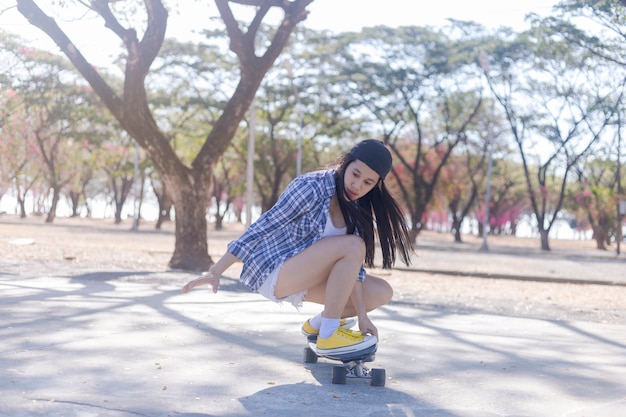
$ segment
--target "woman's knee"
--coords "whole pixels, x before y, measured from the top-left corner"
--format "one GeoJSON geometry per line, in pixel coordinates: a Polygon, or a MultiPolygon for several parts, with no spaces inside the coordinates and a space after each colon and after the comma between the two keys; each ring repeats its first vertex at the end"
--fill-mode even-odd
{"type": "Polygon", "coordinates": [[[368,276],[365,281],[367,289],[366,294],[368,304],[368,309],[372,310],[390,302],[393,296],[393,289],[389,283],[381,278],[368,276]]]}
{"type": "Polygon", "coordinates": [[[384,305],[388,304],[391,300],[393,296],[393,289],[390,284],[386,281],[385,280],[381,280],[381,284],[379,289],[378,291],[381,302],[381,305],[384,305]]]}
{"type": "Polygon", "coordinates": [[[365,257],[366,248],[363,240],[359,236],[353,235],[347,235],[342,237],[340,244],[340,249],[345,257],[353,258],[357,260],[362,263],[365,257]]]}

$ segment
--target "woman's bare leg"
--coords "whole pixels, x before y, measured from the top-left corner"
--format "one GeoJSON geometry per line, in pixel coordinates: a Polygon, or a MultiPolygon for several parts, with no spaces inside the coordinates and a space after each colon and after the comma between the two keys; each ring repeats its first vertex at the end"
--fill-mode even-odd
{"type": "MultiPolygon", "coordinates": [[[[387,281],[378,277],[368,274],[363,284],[363,293],[366,311],[369,312],[383,305],[388,304],[393,295],[393,290],[387,281]]],[[[325,303],[326,285],[323,283],[313,288],[309,289],[306,296],[306,301],[308,301],[324,305],[325,303]]],[[[352,317],[358,315],[352,303],[347,303],[341,317],[352,317]]]]}
{"type": "Polygon", "coordinates": [[[335,318],[341,317],[349,299],[365,255],[365,245],[360,237],[353,235],[342,235],[333,237],[323,238],[299,254],[286,261],[280,271],[275,288],[275,294],[278,299],[306,290],[324,287],[324,317],[335,318]]]}

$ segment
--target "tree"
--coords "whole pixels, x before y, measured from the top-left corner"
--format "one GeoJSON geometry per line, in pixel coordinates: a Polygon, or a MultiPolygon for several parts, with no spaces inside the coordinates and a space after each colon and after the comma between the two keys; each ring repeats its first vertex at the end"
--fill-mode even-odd
{"type": "Polygon", "coordinates": [[[219,162],[219,168],[213,178],[212,199],[215,204],[215,230],[221,230],[223,227],[223,221],[225,216],[232,204],[235,197],[232,193],[231,176],[236,175],[237,171],[233,169],[234,164],[230,161],[226,162],[224,157],[219,162]]]}
{"type": "Polygon", "coordinates": [[[617,190],[618,179],[615,174],[617,172],[616,163],[611,156],[614,146],[610,145],[582,161],[575,171],[578,180],[567,195],[566,207],[576,215],[576,224],[581,223],[580,215],[591,226],[597,249],[606,250],[606,245],[610,244],[617,237],[616,222],[618,214],[615,209],[619,196],[617,190]]]}
{"type": "Polygon", "coordinates": [[[160,178],[155,170],[152,169],[148,170],[148,175],[152,189],[157,199],[158,209],[158,217],[155,226],[156,230],[160,230],[163,224],[172,220],[172,215],[173,203],[165,184],[160,178]]]}
{"type": "Polygon", "coordinates": [[[463,144],[461,152],[453,155],[445,168],[437,188],[442,189],[451,217],[451,226],[455,242],[462,242],[461,230],[464,219],[469,215],[477,200],[479,193],[479,188],[486,176],[485,168],[488,142],[484,139],[482,144],[469,142],[463,144]]]}
{"type": "Polygon", "coordinates": [[[415,240],[423,226],[422,221],[444,168],[456,147],[465,140],[481,107],[482,99],[473,82],[480,79],[480,73],[473,69],[468,44],[455,39],[442,32],[436,32],[429,28],[405,27],[396,29],[381,27],[365,29],[361,34],[347,34],[341,41],[345,48],[341,56],[345,57],[343,76],[346,88],[346,94],[353,98],[350,107],[360,109],[359,114],[365,114],[367,119],[362,125],[362,129],[377,133],[373,136],[382,137],[396,156],[397,166],[390,174],[395,178],[411,220],[411,237],[415,240]],[[398,177],[401,171],[403,178],[398,177]]]}
{"type": "Polygon", "coordinates": [[[103,144],[102,169],[106,172],[108,180],[107,185],[108,193],[114,205],[114,223],[119,225],[122,221],[122,211],[125,203],[134,185],[134,160],[135,156],[129,138],[122,133],[115,141],[109,141],[103,144]]]}
{"type": "Polygon", "coordinates": [[[238,57],[240,74],[239,82],[190,165],[186,165],[176,154],[168,138],[160,128],[151,109],[146,86],[146,79],[164,41],[168,17],[168,13],[161,0],[148,0],[144,2],[146,19],[142,39],[137,36],[138,29],[125,27],[115,14],[117,3],[106,0],[93,0],[87,3],[91,11],[102,17],[107,28],[120,38],[125,48],[124,82],[122,91],[116,91],[76,47],[57,23],[40,8],[34,0],[17,0],[18,9],[30,23],[44,31],[58,46],[83,76],[120,124],[140,145],[153,161],[173,200],[176,211],[176,240],[174,252],[169,263],[170,267],[191,270],[205,269],[213,262],[208,254],[206,210],[214,165],[224,153],[238,128],[265,74],[283,49],[296,25],[307,17],[306,8],[313,0],[275,1],[253,0],[215,0],[216,5],[227,31],[231,50],[238,57]],[[281,9],[284,14],[270,42],[257,47],[256,41],[261,24],[268,13],[275,8],[281,9]],[[250,24],[237,22],[231,9],[231,4],[251,6],[256,10],[250,24]]]}
{"type": "Polygon", "coordinates": [[[23,47],[19,53],[22,57],[21,70],[14,75],[13,86],[23,105],[23,110],[30,122],[22,127],[30,130],[42,166],[47,188],[52,191],[46,222],[53,222],[63,187],[70,183],[76,172],[74,159],[80,151],[84,129],[89,129],[89,124],[85,122],[93,96],[87,87],[78,83],[73,69],[64,58],[49,53],[23,47]]]}
{"type": "Polygon", "coordinates": [[[542,250],[550,250],[549,233],[559,216],[571,172],[581,158],[590,153],[617,110],[615,103],[619,103],[626,82],[626,78],[619,76],[610,77],[586,51],[574,47],[562,38],[561,34],[536,21],[531,30],[514,38],[493,46],[491,67],[487,71],[489,87],[504,112],[521,159],[532,211],[536,219],[542,250]],[[609,87],[607,80],[611,80],[613,87],[609,87]]]}
{"type": "MultiPolygon", "coordinates": [[[[127,147],[130,140],[120,130],[118,126],[104,107],[97,99],[93,99],[88,107],[83,108],[84,112],[83,120],[76,128],[74,144],[69,150],[73,151],[64,156],[73,163],[68,168],[68,180],[63,188],[72,211],[71,216],[79,216],[81,209],[81,199],[84,204],[87,216],[92,215],[89,204],[93,198],[97,198],[102,194],[106,194],[107,185],[114,181],[110,177],[117,174],[117,170],[110,168],[119,162],[114,158],[120,154],[113,151],[120,148],[115,145],[121,140],[125,140],[127,147]],[[108,174],[109,178],[100,181],[102,177],[108,174]]],[[[116,215],[116,222],[121,221],[116,215]]],[[[128,158],[123,152],[122,157],[128,158]]]]}
{"type": "MultiPolygon", "coordinates": [[[[547,24],[551,26],[557,31],[561,32],[568,41],[581,47],[610,64],[614,64],[622,68],[626,68],[625,52],[626,40],[626,32],[624,28],[624,19],[626,15],[626,0],[590,0],[586,1],[574,0],[563,0],[555,9],[561,11],[560,16],[552,19],[546,19],[547,24]],[[594,36],[585,30],[590,25],[596,24],[601,28],[602,37],[594,36]],[[585,22],[585,29],[580,28],[570,21],[573,19],[585,22]]],[[[616,205],[616,215],[618,220],[617,235],[617,253],[620,254],[620,245],[622,238],[622,217],[618,201],[616,205]]],[[[620,178],[620,143],[618,138],[617,150],[617,170],[615,175],[618,179],[617,184],[619,198],[623,198],[620,178]]],[[[621,129],[621,112],[617,121],[619,132],[621,129]]]]}
{"type": "Polygon", "coordinates": [[[544,19],[544,24],[552,28],[555,32],[559,32],[569,42],[589,52],[602,60],[614,63],[623,67],[626,66],[624,51],[626,43],[626,33],[624,29],[624,19],[626,15],[626,1],[610,0],[562,0],[555,8],[556,13],[560,11],[560,15],[544,19]],[[602,36],[598,37],[586,29],[591,25],[602,29],[602,36]],[[585,30],[579,27],[571,21],[572,19],[585,22],[585,30]]]}
{"type": "MultiPolygon", "coordinates": [[[[502,157],[495,160],[493,166],[493,176],[492,174],[490,205],[489,209],[490,215],[489,233],[499,235],[510,235],[515,236],[521,214],[529,207],[523,169],[520,163],[515,161],[510,158],[502,157]]],[[[483,212],[477,210],[476,216],[481,223],[484,216],[483,212]]],[[[506,154],[510,155],[513,150],[511,150],[506,154]]]]}
{"type": "Polygon", "coordinates": [[[26,196],[31,189],[42,177],[42,170],[39,162],[39,151],[32,130],[28,128],[35,123],[25,111],[21,98],[14,90],[9,90],[7,95],[0,102],[1,107],[0,114],[1,125],[0,130],[0,155],[4,155],[0,160],[0,189],[2,189],[1,198],[3,193],[12,186],[15,190],[21,219],[27,216],[25,204],[26,196]]]}

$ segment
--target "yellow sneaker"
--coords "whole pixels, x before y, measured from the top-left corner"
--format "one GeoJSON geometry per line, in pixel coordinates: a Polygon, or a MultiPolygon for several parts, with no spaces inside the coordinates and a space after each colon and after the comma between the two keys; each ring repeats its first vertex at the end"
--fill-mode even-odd
{"type": "MultiPolygon", "coordinates": [[[[302,326],[301,331],[304,336],[309,337],[314,337],[319,334],[319,330],[312,327],[308,319],[302,326]]],[[[342,318],[340,321],[340,327],[346,329],[350,329],[356,324],[357,320],[354,318],[350,318],[346,319],[342,318]]]]}
{"type": "Polygon", "coordinates": [[[363,335],[359,332],[355,332],[339,327],[329,338],[322,338],[318,336],[315,350],[318,356],[340,355],[343,354],[356,352],[364,350],[376,344],[378,339],[372,335],[363,335]]]}

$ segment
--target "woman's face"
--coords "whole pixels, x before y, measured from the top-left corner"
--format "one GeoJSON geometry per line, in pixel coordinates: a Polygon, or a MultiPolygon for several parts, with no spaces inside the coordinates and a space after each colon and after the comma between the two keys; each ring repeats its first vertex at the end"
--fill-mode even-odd
{"type": "Polygon", "coordinates": [[[347,199],[354,201],[364,196],[375,187],[379,180],[379,175],[366,164],[359,160],[355,160],[348,165],[345,171],[344,178],[344,186],[347,199]]]}

